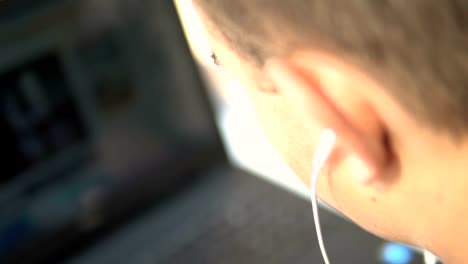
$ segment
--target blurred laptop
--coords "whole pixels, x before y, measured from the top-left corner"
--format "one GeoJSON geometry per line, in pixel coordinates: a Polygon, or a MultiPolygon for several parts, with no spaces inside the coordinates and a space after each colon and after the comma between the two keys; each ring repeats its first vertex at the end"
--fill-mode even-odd
{"type": "Polygon", "coordinates": [[[102,226],[110,226],[179,186],[191,181],[197,171],[225,158],[208,102],[187,48],[171,1],[53,1],[17,0],[0,2],[0,85],[1,115],[0,120],[2,171],[0,175],[0,262],[4,264],[6,259],[32,263],[65,252],[66,247],[71,246],[102,226]]]}
{"type": "MultiPolygon", "coordinates": [[[[0,178],[0,263],[9,263],[277,263],[309,263],[320,261],[308,204],[294,196],[230,166],[225,155],[209,100],[189,51],[172,1],[144,0],[15,0],[0,2],[0,140],[2,163],[0,178]]],[[[338,256],[337,260],[355,259],[357,263],[378,263],[378,253],[383,242],[342,219],[325,213],[323,222],[332,258],[338,256]]]]}

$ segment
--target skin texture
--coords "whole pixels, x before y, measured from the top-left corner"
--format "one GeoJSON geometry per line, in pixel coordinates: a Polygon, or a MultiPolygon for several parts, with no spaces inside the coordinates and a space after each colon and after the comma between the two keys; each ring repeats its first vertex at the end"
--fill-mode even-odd
{"type": "Polygon", "coordinates": [[[297,175],[308,185],[311,169],[310,162],[322,129],[331,128],[337,133],[338,142],[328,166],[318,182],[318,193],[321,198],[367,230],[385,238],[399,241],[425,248],[435,253],[446,263],[468,263],[468,250],[464,249],[468,235],[468,225],[465,220],[468,216],[468,207],[465,202],[468,185],[468,179],[465,172],[468,147],[466,137],[455,140],[446,134],[432,129],[401,107],[397,99],[392,97],[386,92],[385,85],[374,80],[364,71],[331,54],[319,50],[309,49],[293,50],[285,57],[269,59],[263,67],[256,67],[245,60],[225,41],[215,25],[211,24],[209,18],[198,8],[198,13],[207,29],[212,47],[225,70],[240,80],[246,88],[255,107],[259,122],[273,144],[297,175]]]}

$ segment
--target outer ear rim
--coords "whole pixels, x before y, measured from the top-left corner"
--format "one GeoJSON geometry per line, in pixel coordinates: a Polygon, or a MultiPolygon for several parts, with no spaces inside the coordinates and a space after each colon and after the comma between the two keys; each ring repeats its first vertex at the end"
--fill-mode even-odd
{"type": "Polygon", "coordinates": [[[270,78],[278,92],[289,100],[293,100],[299,111],[306,115],[311,116],[324,129],[330,128],[335,132],[339,140],[343,146],[352,156],[353,163],[359,170],[359,181],[365,184],[370,183],[376,180],[378,176],[378,171],[384,167],[386,162],[385,151],[383,151],[369,141],[365,139],[363,134],[356,128],[322,91],[320,86],[308,77],[299,69],[294,65],[285,59],[274,58],[268,60],[265,64],[264,69],[266,73],[270,78]]]}

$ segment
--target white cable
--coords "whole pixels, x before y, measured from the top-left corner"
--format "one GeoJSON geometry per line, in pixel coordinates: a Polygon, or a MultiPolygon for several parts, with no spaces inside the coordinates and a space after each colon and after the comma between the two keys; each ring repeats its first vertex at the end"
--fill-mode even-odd
{"type": "MultiPolygon", "coordinates": [[[[321,170],[326,163],[332,151],[336,141],[336,134],[331,130],[327,130],[322,133],[320,141],[317,147],[313,158],[312,165],[312,170],[310,182],[310,198],[312,205],[312,209],[316,231],[318,241],[321,253],[325,264],[330,264],[330,262],[326,250],[321,230],[317,199],[318,201],[317,192],[317,181],[321,170]]],[[[424,249],[424,258],[425,264],[436,264],[438,261],[437,257],[430,252],[424,249]]]]}
{"type": "Polygon", "coordinates": [[[310,189],[312,208],[317,237],[321,253],[325,264],[329,264],[330,262],[325,248],[321,230],[317,200],[317,181],[321,170],[325,164],[329,157],[332,151],[336,141],[336,137],[335,133],[331,130],[325,130],[321,136],[320,141],[313,158],[312,165],[312,169],[310,185],[310,189]]]}

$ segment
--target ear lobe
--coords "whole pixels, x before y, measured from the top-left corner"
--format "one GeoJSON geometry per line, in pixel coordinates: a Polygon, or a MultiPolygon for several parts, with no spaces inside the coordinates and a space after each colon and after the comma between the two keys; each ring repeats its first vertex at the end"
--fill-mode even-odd
{"type": "Polygon", "coordinates": [[[361,183],[369,183],[376,179],[379,170],[384,166],[386,150],[379,144],[368,138],[355,126],[348,119],[346,113],[342,113],[333,101],[329,99],[319,86],[317,81],[313,77],[305,74],[287,61],[279,59],[271,59],[265,65],[265,69],[280,96],[284,96],[285,100],[289,101],[295,112],[308,120],[315,122],[324,129],[331,129],[336,133],[338,141],[339,147],[342,147],[347,154],[351,167],[355,172],[357,181],[361,183]]]}

